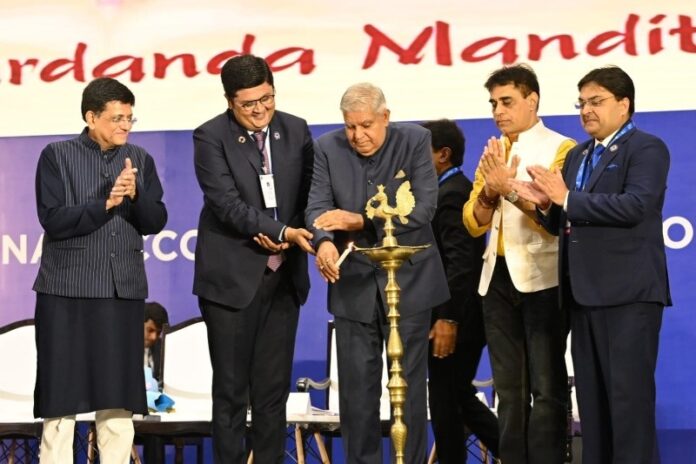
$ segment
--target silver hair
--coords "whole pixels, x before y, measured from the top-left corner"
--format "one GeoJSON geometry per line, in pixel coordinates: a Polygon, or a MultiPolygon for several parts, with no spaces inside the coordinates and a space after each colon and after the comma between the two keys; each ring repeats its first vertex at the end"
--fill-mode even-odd
{"type": "Polygon", "coordinates": [[[352,85],[346,90],[341,99],[340,105],[340,109],[343,113],[368,109],[375,113],[386,110],[386,101],[382,90],[378,87],[370,83],[364,82],[352,85]]]}

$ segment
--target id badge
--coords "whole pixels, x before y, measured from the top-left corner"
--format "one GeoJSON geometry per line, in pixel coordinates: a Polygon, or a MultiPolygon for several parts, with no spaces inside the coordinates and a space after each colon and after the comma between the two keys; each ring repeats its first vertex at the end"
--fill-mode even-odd
{"type": "Polygon", "coordinates": [[[273,174],[263,174],[259,176],[264,200],[265,208],[273,208],[277,207],[275,191],[274,183],[273,174]]]}

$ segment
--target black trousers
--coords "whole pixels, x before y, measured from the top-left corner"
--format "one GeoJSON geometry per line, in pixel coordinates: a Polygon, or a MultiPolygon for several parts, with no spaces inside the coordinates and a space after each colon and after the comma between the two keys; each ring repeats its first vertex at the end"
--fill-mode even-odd
{"type": "Polygon", "coordinates": [[[654,376],[656,366],[663,307],[654,303],[639,303],[610,307],[582,307],[574,303],[571,312],[571,346],[576,382],[578,404],[582,424],[583,464],[655,464],[660,463],[656,439],[655,404],[656,391],[654,376]]]}
{"type": "Polygon", "coordinates": [[[219,304],[200,298],[199,305],[207,327],[209,346],[213,370],[213,441],[214,461],[218,464],[240,464],[245,462],[246,446],[245,438],[247,407],[251,406],[252,411],[251,442],[255,463],[283,463],[286,435],[286,404],[290,389],[290,380],[299,310],[289,276],[284,274],[282,266],[278,272],[267,271],[256,295],[248,307],[235,308],[219,304]]]}
{"type": "MultiPolygon", "coordinates": [[[[346,464],[382,464],[382,443],[379,408],[382,390],[381,381],[383,365],[381,352],[390,333],[378,295],[373,322],[368,324],[337,317],[335,319],[339,383],[339,401],[341,428],[346,464]]],[[[406,464],[421,464],[425,462],[427,451],[427,411],[426,388],[428,337],[431,311],[427,310],[402,318],[399,323],[399,330],[404,348],[404,355],[402,360],[403,376],[408,385],[404,407],[404,422],[407,427],[407,439],[405,452],[406,464]]]]}
{"type": "Polygon", "coordinates": [[[499,457],[504,464],[559,464],[563,462],[566,444],[567,376],[565,361],[566,341],[569,327],[567,313],[559,307],[557,287],[529,293],[521,293],[513,286],[504,258],[498,258],[487,295],[483,297],[484,322],[495,387],[499,400],[497,408],[500,434],[499,457]]]}
{"type": "Polygon", "coordinates": [[[498,422],[496,416],[476,396],[477,390],[471,383],[475,376],[485,344],[485,339],[481,308],[478,304],[467,309],[467,317],[458,326],[456,348],[453,354],[441,359],[432,356],[432,342],[429,355],[429,399],[432,427],[437,448],[438,461],[442,464],[461,464],[467,461],[466,441],[468,433],[473,433],[496,457],[498,453],[498,422]]]}

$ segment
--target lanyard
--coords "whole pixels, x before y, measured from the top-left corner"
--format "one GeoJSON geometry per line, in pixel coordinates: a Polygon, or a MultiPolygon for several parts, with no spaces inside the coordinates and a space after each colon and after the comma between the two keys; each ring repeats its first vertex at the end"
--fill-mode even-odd
{"type": "Polygon", "coordinates": [[[438,178],[438,185],[441,186],[444,182],[444,181],[460,172],[460,167],[451,167],[441,175],[438,178]]]}
{"type": "MultiPolygon", "coordinates": [[[[599,155],[594,161],[592,154],[596,145],[594,142],[592,150],[587,149],[583,152],[585,157],[581,163],[576,177],[575,188],[576,191],[583,191],[593,170],[599,159],[599,155]]],[[[629,120],[613,138],[605,146],[605,151],[611,147],[617,140],[635,127],[635,125],[632,120],[629,120]]]]}

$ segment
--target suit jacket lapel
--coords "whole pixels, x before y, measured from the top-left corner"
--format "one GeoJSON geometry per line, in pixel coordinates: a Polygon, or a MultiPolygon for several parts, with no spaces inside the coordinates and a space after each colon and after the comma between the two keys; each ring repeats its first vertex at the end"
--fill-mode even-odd
{"type": "Polygon", "coordinates": [[[287,196],[285,193],[287,190],[286,180],[289,179],[284,175],[278,175],[286,172],[288,168],[288,163],[292,161],[287,159],[287,154],[291,151],[285,149],[288,139],[283,125],[279,123],[278,118],[276,113],[270,123],[268,129],[268,138],[267,142],[271,147],[271,158],[272,170],[274,174],[274,180],[276,195],[278,218],[285,217],[281,215],[285,210],[287,196]]]}
{"type": "MultiPolygon", "coordinates": [[[[228,112],[229,121],[231,130],[227,132],[229,138],[228,142],[234,149],[230,151],[231,154],[239,152],[250,163],[257,174],[262,174],[262,156],[259,152],[255,142],[246,129],[239,125],[234,119],[232,114],[228,112]]],[[[233,167],[239,160],[230,160],[233,167]]]]}
{"type": "Polygon", "coordinates": [[[591,191],[601,176],[605,171],[606,168],[622,151],[624,144],[636,129],[633,129],[608,146],[606,150],[602,154],[598,163],[595,167],[589,180],[585,191],[591,191]]]}
{"type": "Polygon", "coordinates": [[[584,143],[582,147],[578,147],[578,150],[568,162],[568,168],[565,174],[565,179],[567,187],[572,191],[574,191],[576,187],[576,180],[578,172],[582,163],[585,162],[587,156],[590,156],[589,148],[592,142],[590,141],[584,143]]]}

